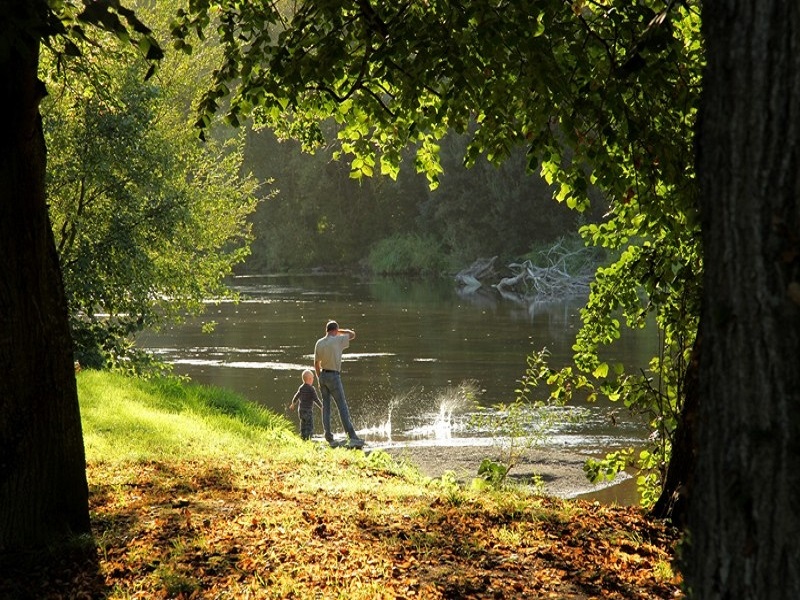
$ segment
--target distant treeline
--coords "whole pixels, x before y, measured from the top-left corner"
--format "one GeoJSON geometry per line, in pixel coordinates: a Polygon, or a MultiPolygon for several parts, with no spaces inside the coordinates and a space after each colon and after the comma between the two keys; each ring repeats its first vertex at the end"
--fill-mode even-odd
{"type": "MultiPolygon", "coordinates": [[[[594,219],[597,215],[581,215],[552,200],[552,190],[539,176],[526,173],[527,157],[522,147],[498,168],[482,158],[470,170],[461,165],[466,143],[464,136],[451,135],[443,141],[440,152],[444,171],[438,189],[431,191],[425,177],[414,172],[413,158],[405,163],[396,181],[380,176],[358,180],[351,178],[347,160],[332,160],[336,147],[329,146],[312,155],[301,153],[298,142],[281,142],[267,130],[248,133],[244,166],[263,182],[273,182],[263,186],[264,194],[279,192],[263,201],[253,216],[252,254],[238,271],[268,272],[315,269],[366,269],[388,273],[412,274],[455,271],[481,256],[496,256],[509,261],[575,230],[580,223],[594,219]]],[[[598,216],[606,210],[599,205],[594,209],[598,216]]]]}

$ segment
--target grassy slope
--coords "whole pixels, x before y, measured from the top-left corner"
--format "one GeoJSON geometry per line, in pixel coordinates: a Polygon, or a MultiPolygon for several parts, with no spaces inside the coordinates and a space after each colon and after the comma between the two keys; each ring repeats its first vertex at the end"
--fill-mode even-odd
{"type": "Polygon", "coordinates": [[[525,496],[512,491],[477,495],[448,482],[423,478],[412,467],[393,462],[384,452],[365,453],[301,442],[286,419],[253,406],[226,391],[165,381],[148,383],[103,373],[83,372],[78,379],[84,426],[94,539],[34,564],[6,562],[6,577],[0,580],[0,597],[149,598],[507,598],[530,597],[581,598],[673,598],[680,592],[670,565],[677,536],[660,524],[647,522],[637,510],[525,496]]]}

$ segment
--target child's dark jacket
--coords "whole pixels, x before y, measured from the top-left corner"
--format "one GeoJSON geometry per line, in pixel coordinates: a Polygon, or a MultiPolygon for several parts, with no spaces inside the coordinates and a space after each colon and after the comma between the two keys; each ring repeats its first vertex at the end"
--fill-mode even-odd
{"type": "Polygon", "coordinates": [[[303,383],[298,389],[292,400],[292,404],[297,403],[299,412],[311,412],[315,405],[319,406],[321,405],[316,390],[312,384],[303,383]]]}

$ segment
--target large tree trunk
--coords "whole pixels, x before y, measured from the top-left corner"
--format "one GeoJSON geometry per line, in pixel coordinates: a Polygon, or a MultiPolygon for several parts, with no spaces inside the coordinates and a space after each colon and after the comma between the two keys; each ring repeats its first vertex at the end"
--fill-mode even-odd
{"type": "Polygon", "coordinates": [[[765,599],[800,599],[800,212],[797,207],[800,196],[800,3],[784,0],[706,0],[703,16],[708,62],[698,134],[698,172],[702,213],[705,276],[700,328],[703,344],[700,375],[701,411],[698,427],[698,464],[690,504],[689,541],[685,575],[695,598],[765,599]]]}
{"type": "MultiPolygon", "coordinates": [[[[66,304],[58,260],[49,222],[45,194],[46,153],[38,106],[45,89],[37,77],[38,42],[31,30],[10,40],[4,38],[5,53],[0,56],[0,175],[0,552],[19,548],[41,546],[65,534],[89,532],[88,494],[82,436],[66,304]]],[[[47,9],[45,2],[37,2],[41,14],[47,9]]],[[[23,14],[23,1],[14,6],[23,14]]]]}

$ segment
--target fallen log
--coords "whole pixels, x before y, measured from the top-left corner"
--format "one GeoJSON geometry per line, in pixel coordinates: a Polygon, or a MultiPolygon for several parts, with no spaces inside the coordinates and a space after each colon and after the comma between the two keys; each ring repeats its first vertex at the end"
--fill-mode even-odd
{"type": "Polygon", "coordinates": [[[495,263],[498,257],[495,256],[491,258],[480,258],[474,261],[473,264],[459,272],[455,277],[456,283],[466,288],[476,289],[482,286],[482,280],[487,279],[494,279],[497,275],[495,268],[495,263]]]}

